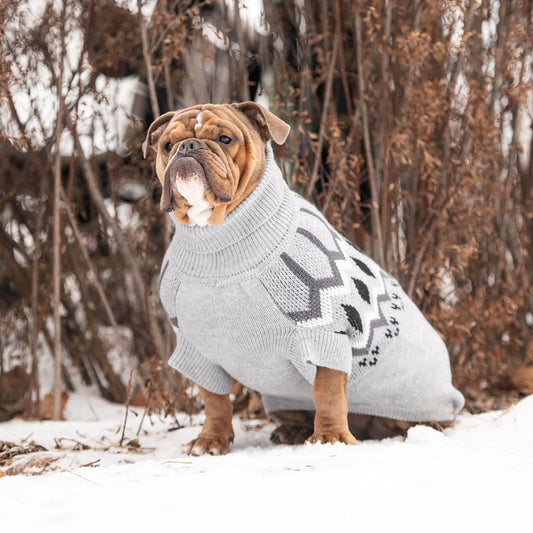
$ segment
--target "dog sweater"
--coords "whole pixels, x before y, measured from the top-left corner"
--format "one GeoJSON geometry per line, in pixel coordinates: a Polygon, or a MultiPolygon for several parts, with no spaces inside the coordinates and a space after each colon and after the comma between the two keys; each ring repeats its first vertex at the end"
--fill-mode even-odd
{"type": "Polygon", "coordinates": [[[394,279],[335,230],[315,207],[288,188],[268,146],[264,175],[255,190],[218,226],[194,227],[176,223],[173,238],[163,261],[160,279],[160,297],[177,335],[177,345],[169,361],[170,365],[207,390],[219,394],[229,394],[232,377],[261,394],[267,412],[298,409],[313,410],[312,386],[318,365],[348,373],[347,399],[350,412],[381,416],[417,422],[451,420],[464,405],[464,397],[452,386],[448,352],[440,337],[394,279]]]}

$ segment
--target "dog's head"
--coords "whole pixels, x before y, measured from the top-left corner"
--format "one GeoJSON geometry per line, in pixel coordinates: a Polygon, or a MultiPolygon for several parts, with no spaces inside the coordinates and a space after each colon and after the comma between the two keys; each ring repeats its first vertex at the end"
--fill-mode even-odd
{"type": "Polygon", "coordinates": [[[200,105],[163,115],[153,122],[149,128],[143,148],[145,158],[149,147],[156,149],[156,171],[163,188],[160,207],[167,212],[174,211],[177,221],[192,225],[217,225],[251,193],[263,174],[265,163],[265,145],[271,139],[280,144],[284,143],[290,128],[286,123],[253,101],[239,104],[200,105]]]}

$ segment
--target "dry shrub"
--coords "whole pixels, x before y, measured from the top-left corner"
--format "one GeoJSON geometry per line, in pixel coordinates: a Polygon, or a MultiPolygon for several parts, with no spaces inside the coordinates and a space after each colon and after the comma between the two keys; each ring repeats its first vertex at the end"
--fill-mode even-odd
{"type": "MultiPolygon", "coordinates": [[[[52,464],[62,458],[61,457],[48,454],[49,453],[35,453],[31,455],[18,456],[4,466],[3,474],[8,476],[21,475],[33,475],[31,476],[41,475],[49,471],[63,470],[57,468],[52,464]]],[[[2,477],[1,472],[0,477],[2,477]]]]}
{"type": "Polygon", "coordinates": [[[0,478],[4,475],[33,474],[41,474],[55,461],[60,457],[51,456],[47,453],[45,448],[32,442],[25,444],[17,444],[0,440],[0,467],[3,467],[0,471],[0,478]]]}

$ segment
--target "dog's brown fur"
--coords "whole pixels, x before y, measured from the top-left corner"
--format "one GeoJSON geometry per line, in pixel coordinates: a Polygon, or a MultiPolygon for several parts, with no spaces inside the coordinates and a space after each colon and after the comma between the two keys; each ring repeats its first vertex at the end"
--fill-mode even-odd
{"type": "Polygon", "coordinates": [[[316,408],[314,420],[314,434],[307,440],[312,443],[332,443],[341,442],[347,444],[354,444],[358,443],[348,428],[348,408],[346,396],[346,390],[348,378],[346,373],[322,367],[317,367],[315,379],[312,390],[314,403],[316,408]]]}
{"type": "Polygon", "coordinates": [[[230,445],[234,438],[234,433],[232,425],[232,419],[233,407],[228,395],[220,395],[212,393],[201,387],[200,388],[200,394],[204,403],[206,420],[198,437],[187,445],[186,452],[191,455],[202,455],[207,453],[213,455],[222,455],[227,453],[230,445]]]}

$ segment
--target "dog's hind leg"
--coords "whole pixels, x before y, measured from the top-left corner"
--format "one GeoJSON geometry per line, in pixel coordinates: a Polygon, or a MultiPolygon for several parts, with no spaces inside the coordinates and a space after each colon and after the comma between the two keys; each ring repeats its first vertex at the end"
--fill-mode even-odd
{"type": "Polygon", "coordinates": [[[406,437],[408,430],[415,425],[424,425],[432,428],[438,431],[442,431],[453,426],[453,421],[433,422],[424,422],[422,423],[410,422],[388,418],[378,416],[349,413],[348,418],[349,427],[351,432],[356,435],[358,439],[364,440],[369,439],[381,439],[397,437],[397,436],[406,437]]]}
{"type": "Polygon", "coordinates": [[[314,411],[296,410],[281,410],[270,413],[270,417],[279,425],[271,434],[271,441],[277,444],[302,444],[313,434],[313,429],[314,411]]]}
{"type": "Polygon", "coordinates": [[[398,436],[405,436],[408,429],[416,424],[413,423],[376,416],[359,414],[353,413],[349,413],[348,418],[349,427],[351,432],[356,435],[358,439],[362,440],[371,439],[379,439],[390,438],[398,436]]]}

